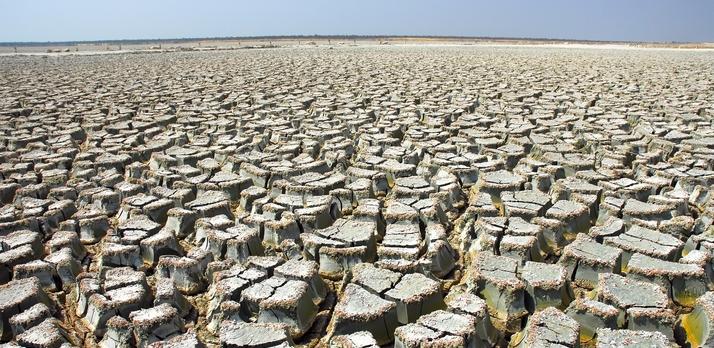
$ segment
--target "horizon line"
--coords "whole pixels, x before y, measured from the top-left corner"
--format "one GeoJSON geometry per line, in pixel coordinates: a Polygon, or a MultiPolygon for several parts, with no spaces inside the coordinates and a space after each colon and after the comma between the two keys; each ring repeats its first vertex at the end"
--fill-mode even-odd
{"type": "Polygon", "coordinates": [[[141,43],[164,42],[183,42],[205,40],[221,41],[230,40],[257,40],[304,39],[388,39],[392,38],[401,39],[419,38],[435,39],[488,40],[508,40],[513,41],[518,40],[541,41],[564,42],[612,43],[641,44],[699,44],[712,43],[708,41],[650,41],[586,39],[544,38],[539,37],[477,36],[445,35],[340,35],[315,35],[272,35],[250,36],[229,36],[207,37],[163,38],[152,38],[138,39],[134,38],[120,39],[78,40],[50,41],[12,41],[0,42],[0,46],[45,45],[69,45],[86,44],[109,43],[141,43]]]}

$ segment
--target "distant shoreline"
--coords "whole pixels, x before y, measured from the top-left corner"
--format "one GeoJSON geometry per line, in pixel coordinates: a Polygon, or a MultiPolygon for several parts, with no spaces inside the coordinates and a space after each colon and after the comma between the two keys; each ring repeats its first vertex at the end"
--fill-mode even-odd
{"type": "Polygon", "coordinates": [[[228,51],[252,49],[327,48],[357,47],[502,47],[573,49],[650,50],[691,51],[714,52],[714,43],[686,44],[644,44],[597,41],[533,40],[517,39],[481,39],[417,37],[275,37],[266,38],[233,40],[225,39],[203,39],[151,41],[140,41],[142,40],[116,42],[76,43],[33,44],[28,46],[17,46],[0,45],[0,56],[74,56],[124,54],[142,54],[189,51],[194,52],[217,51],[228,51]]]}
{"type": "Polygon", "coordinates": [[[250,42],[262,41],[277,42],[310,41],[319,42],[328,41],[347,42],[351,41],[356,42],[373,41],[385,43],[425,43],[429,42],[434,43],[459,42],[464,43],[491,43],[543,45],[548,44],[611,45],[623,45],[637,47],[695,48],[714,48],[714,42],[654,42],[591,40],[578,40],[568,39],[493,37],[449,36],[400,36],[386,35],[382,36],[346,35],[309,35],[307,36],[262,36],[240,37],[190,38],[158,39],[133,39],[109,40],[26,42],[0,42],[0,47],[20,48],[31,47],[70,47],[92,45],[96,46],[133,45],[163,45],[195,43],[215,43],[243,41],[250,42]]]}

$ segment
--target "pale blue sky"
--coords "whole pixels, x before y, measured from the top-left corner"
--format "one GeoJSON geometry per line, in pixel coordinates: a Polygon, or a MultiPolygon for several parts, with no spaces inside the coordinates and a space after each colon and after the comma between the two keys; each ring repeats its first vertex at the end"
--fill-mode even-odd
{"type": "Polygon", "coordinates": [[[658,41],[714,41],[714,0],[496,0],[490,1],[362,0],[349,2],[334,0],[263,0],[249,1],[209,0],[202,1],[166,0],[0,0],[0,42],[134,39],[282,35],[417,35],[521,37],[601,40],[658,41]]]}

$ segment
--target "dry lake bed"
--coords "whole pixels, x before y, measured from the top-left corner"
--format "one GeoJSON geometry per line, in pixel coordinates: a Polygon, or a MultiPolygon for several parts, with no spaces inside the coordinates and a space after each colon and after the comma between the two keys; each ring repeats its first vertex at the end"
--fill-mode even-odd
{"type": "Polygon", "coordinates": [[[697,347],[714,345],[714,50],[698,50],[476,45],[295,45],[289,47],[193,51],[158,50],[96,55],[6,55],[0,58],[0,341],[3,347],[331,347],[697,347]]]}

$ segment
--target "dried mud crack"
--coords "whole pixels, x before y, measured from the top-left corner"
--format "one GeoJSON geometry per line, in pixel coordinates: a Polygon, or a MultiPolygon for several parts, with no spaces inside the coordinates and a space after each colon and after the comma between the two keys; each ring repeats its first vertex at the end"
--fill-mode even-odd
{"type": "Polygon", "coordinates": [[[378,347],[674,347],[714,346],[714,55],[707,51],[583,49],[445,46],[355,46],[151,53],[147,54],[45,57],[0,57],[0,342],[3,347],[378,347]]]}

